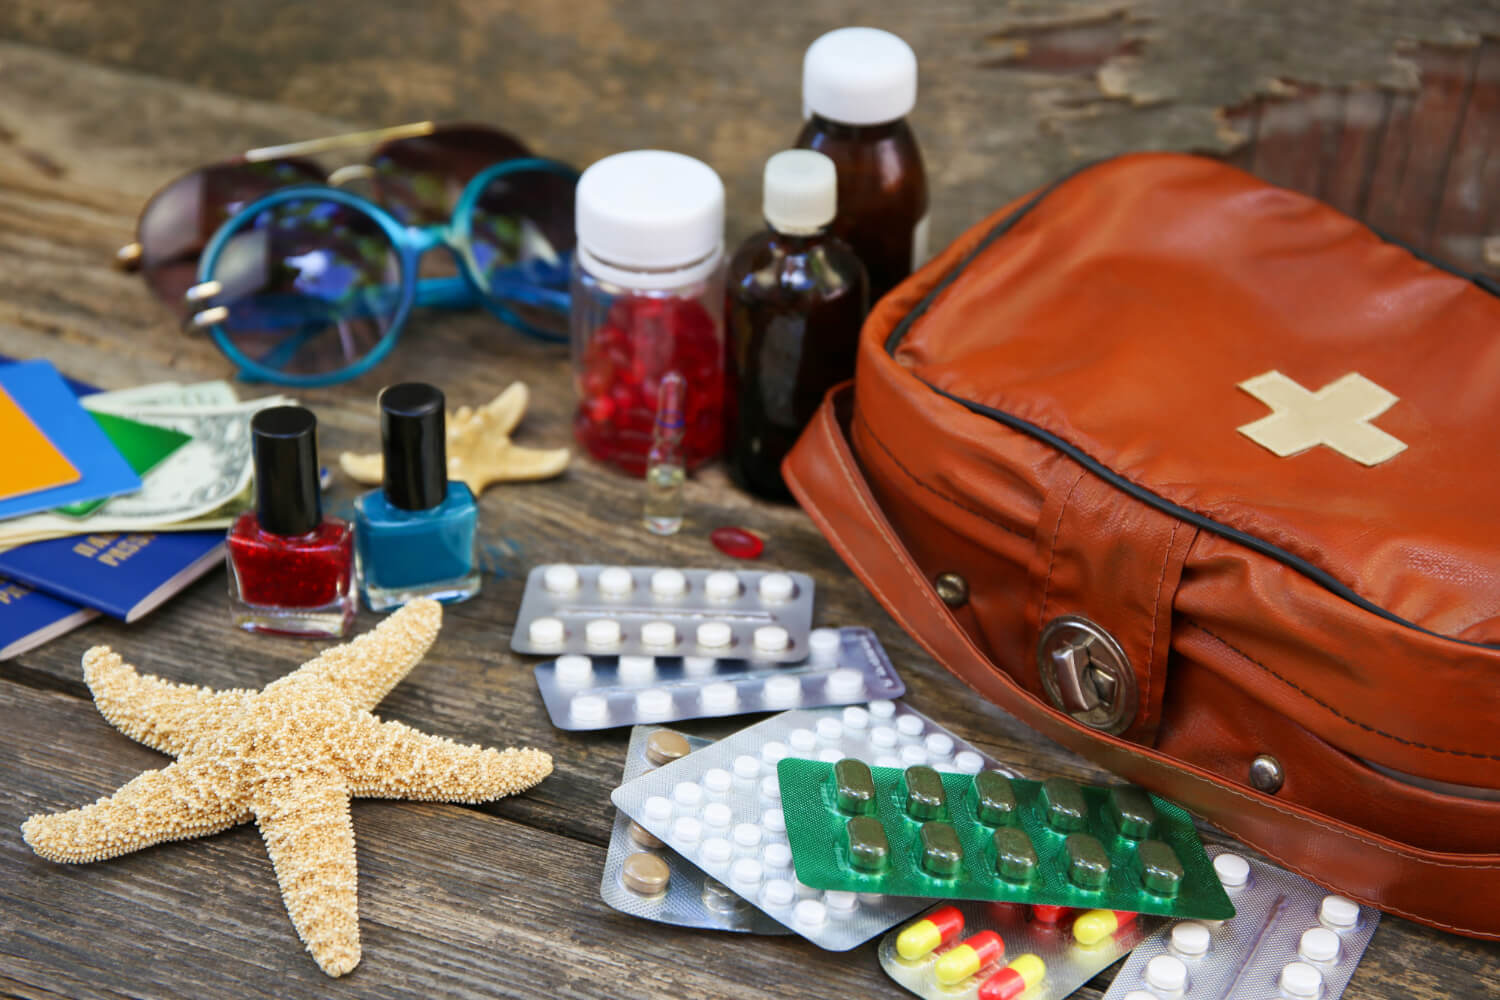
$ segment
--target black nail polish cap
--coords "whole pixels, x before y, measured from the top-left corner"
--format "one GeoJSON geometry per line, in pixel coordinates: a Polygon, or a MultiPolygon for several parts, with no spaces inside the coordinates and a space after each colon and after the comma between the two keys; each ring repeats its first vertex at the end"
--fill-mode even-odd
{"type": "Polygon", "coordinates": [[[384,464],[384,495],[393,506],[406,510],[425,510],[439,506],[446,498],[448,480],[445,429],[444,395],[436,387],[423,383],[402,383],[384,388],[379,397],[384,464]]]}
{"type": "Polygon", "coordinates": [[[322,520],[316,445],[316,417],[310,410],[297,406],[276,406],[259,410],[252,418],[251,425],[257,517],[262,529],[276,535],[293,537],[304,535],[316,529],[322,520]]]}

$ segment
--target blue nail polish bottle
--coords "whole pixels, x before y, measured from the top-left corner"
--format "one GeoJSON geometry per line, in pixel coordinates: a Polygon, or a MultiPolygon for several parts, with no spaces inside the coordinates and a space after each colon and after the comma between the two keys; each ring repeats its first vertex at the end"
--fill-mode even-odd
{"type": "Polygon", "coordinates": [[[478,509],[474,496],[464,483],[447,479],[444,397],[436,387],[421,383],[403,383],[385,388],[379,397],[384,464],[383,488],[367,493],[356,502],[356,550],[361,592],[369,609],[378,611],[397,607],[421,596],[450,603],[465,600],[479,592],[481,579],[476,559],[478,509]]]}

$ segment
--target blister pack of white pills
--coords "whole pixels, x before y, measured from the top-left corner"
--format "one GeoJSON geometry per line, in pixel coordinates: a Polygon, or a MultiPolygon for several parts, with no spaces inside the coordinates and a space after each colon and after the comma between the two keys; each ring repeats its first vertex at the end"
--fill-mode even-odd
{"type": "Polygon", "coordinates": [[[931,900],[811,889],[795,880],[776,770],[781,758],[792,756],[833,761],[850,757],[878,766],[928,764],[938,769],[976,773],[989,768],[1020,776],[909,707],[889,701],[875,701],[866,706],[788,711],[765,720],[621,786],[612,793],[613,803],[642,827],[796,933],[826,949],[840,952],[854,947],[926,907],[931,900]],[[731,846],[727,856],[719,844],[727,840],[731,846]]]}
{"type": "Polygon", "coordinates": [[[1379,922],[1379,912],[1327,891],[1292,872],[1218,848],[1209,850],[1214,866],[1237,911],[1233,918],[1222,922],[1175,921],[1137,947],[1105,993],[1106,1000],[1220,1000],[1243,997],[1289,1000],[1336,1000],[1345,990],[1379,922]]]}
{"type": "Polygon", "coordinates": [[[875,635],[868,628],[814,629],[807,640],[812,655],[805,663],[779,666],[704,657],[656,657],[648,656],[592,657],[568,653],[534,668],[537,685],[554,726],[573,731],[831,705],[841,705],[901,697],[906,688],[875,635]]]}
{"type": "MultiPolygon", "coordinates": [[[[601,899],[615,909],[642,918],[675,925],[764,934],[787,934],[786,928],[751,905],[733,891],[678,854],[622,812],[617,812],[601,883],[601,899]]],[[[622,777],[622,784],[706,746],[710,741],[654,726],[637,726],[632,732],[622,777]]],[[[725,853],[733,852],[727,839],[721,844],[703,849],[725,853]]]]}
{"type": "Polygon", "coordinates": [[[536,566],[530,571],[510,646],[516,652],[534,654],[565,654],[683,656],[744,659],[764,663],[790,663],[808,658],[815,584],[806,574],[755,570],[719,571],[668,568],[555,565],[536,566]]]}

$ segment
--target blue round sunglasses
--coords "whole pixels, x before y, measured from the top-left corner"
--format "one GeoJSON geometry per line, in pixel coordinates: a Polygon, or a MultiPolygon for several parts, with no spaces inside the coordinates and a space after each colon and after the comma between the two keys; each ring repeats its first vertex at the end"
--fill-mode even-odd
{"type": "Polygon", "coordinates": [[[521,158],[498,163],[479,172],[465,186],[447,223],[409,225],[375,202],[349,190],[316,184],[293,185],[267,194],[233,214],[214,234],[199,258],[196,283],[186,291],[192,327],[206,331],[246,378],[293,386],[326,386],[362,376],[391,352],[413,307],[468,308],[481,304],[506,323],[534,336],[559,343],[567,341],[568,283],[572,241],[572,196],[578,173],[566,164],[539,158],[521,158]],[[448,250],[460,273],[456,276],[422,277],[422,257],[439,246],[448,250]]]}

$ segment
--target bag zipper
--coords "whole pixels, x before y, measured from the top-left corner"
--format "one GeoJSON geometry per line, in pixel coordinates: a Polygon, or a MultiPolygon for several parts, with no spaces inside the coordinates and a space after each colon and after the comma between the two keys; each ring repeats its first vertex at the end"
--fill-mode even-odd
{"type": "MultiPolygon", "coordinates": [[[[1500,645],[1467,640],[1432,631],[1372,602],[1317,565],[1270,542],[1172,502],[1122,476],[1056,434],[1015,415],[947,392],[913,373],[916,378],[935,393],[971,411],[1034,438],[1059,451],[1111,485],[1148,506],[1271,558],[1304,576],[1348,602],[1387,621],[1435,638],[1487,650],[1500,649],[1500,645]]],[[[1085,172],[1117,158],[1113,157],[1085,164],[1043,188],[999,223],[898,322],[885,341],[886,352],[893,357],[903,338],[934,302],[973,262],[1055,190],[1085,172]]],[[[1367,226],[1380,240],[1395,245],[1435,268],[1465,279],[1492,296],[1500,296],[1500,282],[1453,267],[1367,226]]]]}

